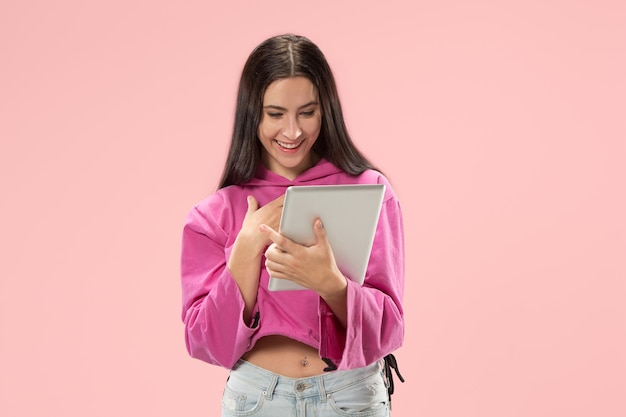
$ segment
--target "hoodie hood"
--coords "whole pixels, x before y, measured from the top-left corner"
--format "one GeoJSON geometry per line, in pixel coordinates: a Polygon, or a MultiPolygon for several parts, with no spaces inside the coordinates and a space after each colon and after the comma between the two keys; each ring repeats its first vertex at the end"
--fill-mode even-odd
{"type": "MultiPolygon", "coordinates": [[[[255,175],[245,186],[269,186],[273,187],[280,186],[303,185],[309,185],[318,184],[326,181],[320,181],[330,177],[347,175],[347,174],[327,160],[322,157],[317,164],[301,173],[294,179],[290,180],[275,173],[266,168],[263,163],[259,163],[255,175]]],[[[329,183],[333,183],[332,179],[329,183]]]]}

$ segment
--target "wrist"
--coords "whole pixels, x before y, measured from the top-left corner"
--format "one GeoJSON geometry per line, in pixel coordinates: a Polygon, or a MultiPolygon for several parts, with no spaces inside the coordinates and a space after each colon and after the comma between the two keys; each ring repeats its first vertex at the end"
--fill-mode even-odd
{"type": "Polygon", "coordinates": [[[334,279],[332,287],[319,292],[320,297],[326,301],[327,303],[331,303],[345,300],[347,293],[347,279],[342,274],[334,279]]]}
{"type": "Polygon", "coordinates": [[[264,253],[265,249],[265,245],[259,243],[254,239],[250,237],[244,236],[241,233],[235,240],[231,254],[232,253],[237,253],[237,256],[245,259],[252,260],[259,259],[264,253]]]}

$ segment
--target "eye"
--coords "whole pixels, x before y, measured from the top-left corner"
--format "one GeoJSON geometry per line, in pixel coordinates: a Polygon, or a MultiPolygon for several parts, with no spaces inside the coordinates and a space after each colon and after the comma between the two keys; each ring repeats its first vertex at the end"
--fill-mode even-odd
{"type": "Polygon", "coordinates": [[[301,115],[305,117],[312,117],[315,113],[315,111],[313,110],[309,111],[307,111],[301,112],[301,115]]]}
{"type": "Polygon", "coordinates": [[[272,118],[276,119],[281,117],[282,115],[282,113],[276,112],[267,112],[267,115],[271,118],[272,118]]]}

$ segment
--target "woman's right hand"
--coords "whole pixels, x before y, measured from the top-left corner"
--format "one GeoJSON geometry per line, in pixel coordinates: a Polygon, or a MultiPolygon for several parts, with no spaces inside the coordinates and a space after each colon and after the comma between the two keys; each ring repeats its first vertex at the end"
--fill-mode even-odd
{"type": "Polygon", "coordinates": [[[250,323],[258,289],[261,269],[261,257],[271,242],[268,237],[258,229],[261,224],[273,225],[277,230],[281,218],[284,195],[283,195],[260,208],[256,199],[252,196],[247,196],[248,208],[242,226],[233,246],[227,266],[238,286],[243,298],[245,305],[243,317],[246,323],[250,323]]]}
{"type": "Polygon", "coordinates": [[[259,225],[265,224],[271,227],[275,230],[278,230],[280,222],[284,200],[284,194],[259,208],[257,200],[250,194],[247,198],[248,208],[240,231],[235,242],[235,246],[240,245],[250,251],[250,255],[261,255],[272,242],[268,239],[266,235],[259,231],[259,225]]]}

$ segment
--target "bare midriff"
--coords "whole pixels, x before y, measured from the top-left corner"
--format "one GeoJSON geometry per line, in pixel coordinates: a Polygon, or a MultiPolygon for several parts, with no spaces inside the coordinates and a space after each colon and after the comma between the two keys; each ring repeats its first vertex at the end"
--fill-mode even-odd
{"type": "Polygon", "coordinates": [[[324,374],[324,369],[328,366],[319,356],[317,349],[292,339],[283,336],[275,335],[266,336],[258,340],[252,350],[243,355],[243,359],[257,366],[283,376],[295,378],[301,378],[324,374]]]}

